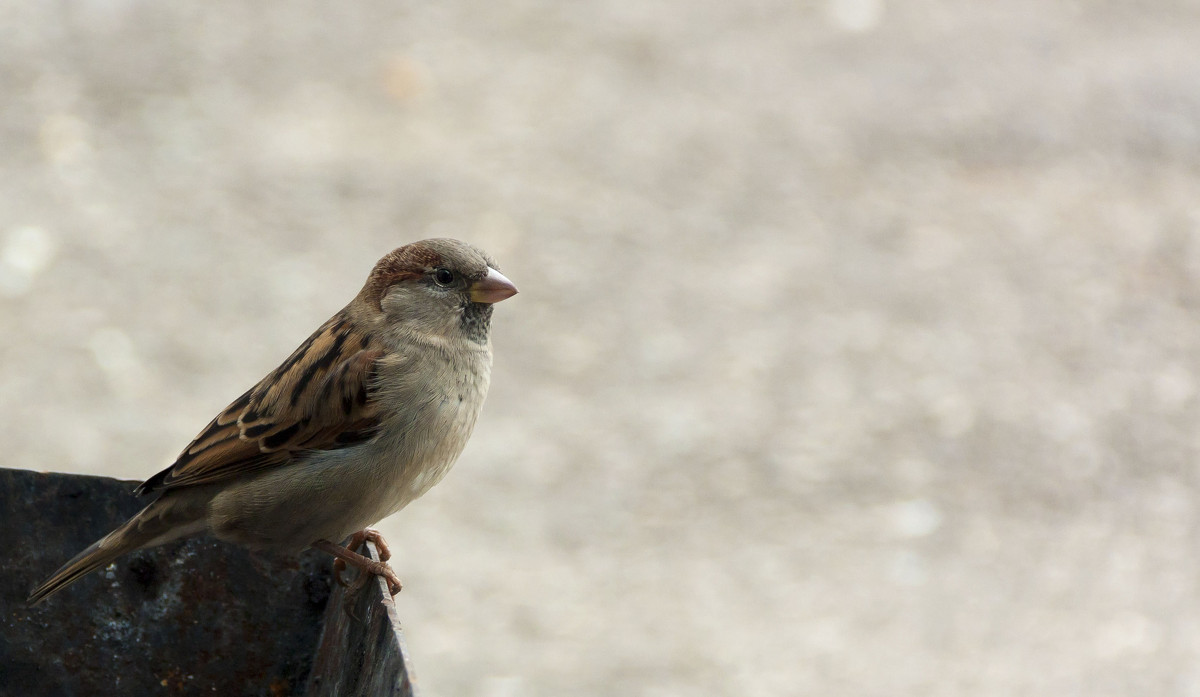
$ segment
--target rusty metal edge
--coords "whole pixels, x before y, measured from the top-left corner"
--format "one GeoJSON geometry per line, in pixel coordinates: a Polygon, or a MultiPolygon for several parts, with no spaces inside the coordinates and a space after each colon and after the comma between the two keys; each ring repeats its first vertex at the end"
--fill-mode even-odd
{"type": "MultiPolygon", "coordinates": [[[[374,578],[372,583],[350,599],[350,615],[346,608],[346,589],[337,585],[327,605],[320,638],[315,648],[313,665],[305,697],[391,697],[414,697],[418,695],[410,657],[400,624],[398,610],[383,578],[374,578]]],[[[378,560],[378,552],[374,545],[368,542],[366,553],[373,559],[378,560]]]]}
{"type": "MultiPolygon", "coordinates": [[[[386,581],[383,577],[376,577],[373,582],[386,610],[388,620],[395,646],[403,666],[408,697],[420,697],[410,656],[401,625],[399,613],[394,598],[391,594],[386,581]]],[[[369,551],[369,556],[374,560],[379,561],[378,551],[374,543],[369,541],[365,543],[369,551]]]]}

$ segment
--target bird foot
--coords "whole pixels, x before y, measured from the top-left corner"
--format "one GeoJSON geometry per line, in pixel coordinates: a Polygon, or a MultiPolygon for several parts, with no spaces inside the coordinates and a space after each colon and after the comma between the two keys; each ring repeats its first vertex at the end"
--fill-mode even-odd
{"type": "Polygon", "coordinates": [[[390,594],[395,596],[403,587],[397,574],[385,561],[390,558],[390,551],[377,530],[365,529],[354,534],[346,547],[324,540],[319,540],[311,545],[336,557],[333,566],[334,577],[338,584],[347,588],[352,595],[363,589],[373,576],[382,576],[387,583],[390,594]],[[381,561],[373,560],[354,551],[366,541],[372,541],[376,546],[381,561]],[[342,573],[348,566],[352,566],[361,572],[351,584],[344,580],[342,573]]]}
{"type": "Polygon", "coordinates": [[[345,547],[352,551],[356,551],[364,542],[369,541],[375,544],[380,562],[387,562],[391,557],[390,548],[378,530],[371,528],[365,528],[353,534],[345,547]]]}

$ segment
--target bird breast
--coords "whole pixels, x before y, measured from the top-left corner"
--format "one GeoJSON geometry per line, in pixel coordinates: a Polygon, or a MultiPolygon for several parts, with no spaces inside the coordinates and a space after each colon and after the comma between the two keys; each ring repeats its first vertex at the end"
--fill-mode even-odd
{"type": "Polygon", "coordinates": [[[482,407],[490,383],[491,351],[467,351],[457,355],[439,352],[433,356],[409,357],[408,365],[396,366],[394,374],[389,374],[389,366],[382,366],[378,378],[377,396],[384,418],[379,435],[371,444],[383,469],[381,479],[389,482],[383,487],[392,491],[388,514],[393,513],[425,493],[445,476],[467,443],[482,407]]]}

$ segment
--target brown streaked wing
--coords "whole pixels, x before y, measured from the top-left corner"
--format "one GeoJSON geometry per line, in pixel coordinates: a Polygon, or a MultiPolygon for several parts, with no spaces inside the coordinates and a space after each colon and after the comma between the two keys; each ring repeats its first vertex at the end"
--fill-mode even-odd
{"type": "Polygon", "coordinates": [[[139,486],[138,493],[220,482],[255,472],[287,465],[301,451],[338,449],[370,439],[379,421],[376,406],[368,397],[374,366],[383,353],[371,336],[357,332],[343,313],[338,313],[303,343],[283,364],[220,413],[180,455],[174,464],[139,486]]]}

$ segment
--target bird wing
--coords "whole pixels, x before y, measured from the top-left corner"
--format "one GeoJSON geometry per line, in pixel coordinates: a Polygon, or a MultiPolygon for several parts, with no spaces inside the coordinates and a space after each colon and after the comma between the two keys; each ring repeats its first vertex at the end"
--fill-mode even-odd
{"type": "Polygon", "coordinates": [[[175,488],[216,483],[289,464],[300,452],[337,449],[372,439],[381,420],[377,405],[370,399],[374,370],[384,351],[369,334],[356,330],[344,313],[339,313],[310,336],[283,364],[222,411],[180,455],[172,465],[137,487],[140,494],[175,488]]]}

